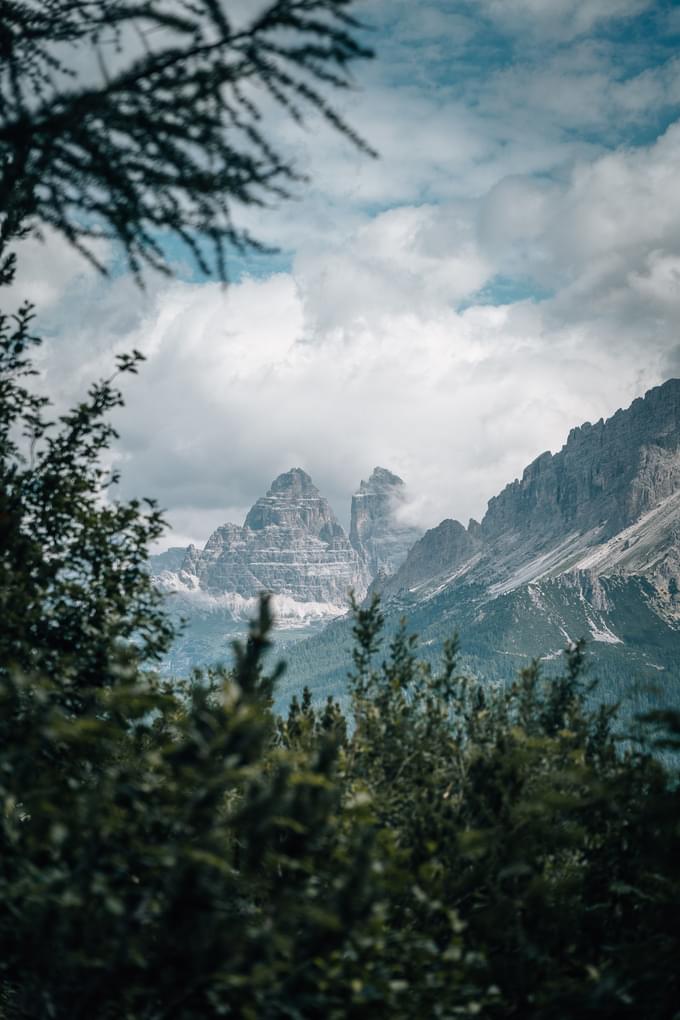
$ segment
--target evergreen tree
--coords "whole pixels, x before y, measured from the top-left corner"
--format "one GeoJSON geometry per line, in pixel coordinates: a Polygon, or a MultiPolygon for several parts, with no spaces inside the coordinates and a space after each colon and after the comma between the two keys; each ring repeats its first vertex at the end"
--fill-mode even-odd
{"type": "Polygon", "coordinates": [[[29,227],[51,226],[103,270],[91,241],[102,237],[121,243],[135,275],[146,265],[168,272],[164,241],[171,234],[183,241],[201,271],[226,278],[228,251],[263,247],[234,220],[237,207],[262,204],[288,196],[291,186],[303,179],[289,157],[278,150],[263,125],[262,105],[270,100],[296,122],[313,109],[362,150],[371,151],[328,102],[325,92],[350,87],[350,64],[371,54],[357,38],[358,24],[350,12],[354,0],[271,0],[243,25],[235,26],[226,0],[0,0],[0,254],[7,258],[7,243],[29,227]]]}

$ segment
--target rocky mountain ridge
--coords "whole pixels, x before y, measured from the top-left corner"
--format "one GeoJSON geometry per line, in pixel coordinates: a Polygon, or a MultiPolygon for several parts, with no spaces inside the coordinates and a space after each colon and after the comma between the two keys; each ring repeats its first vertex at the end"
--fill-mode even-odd
{"type": "MultiPolygon", "coordinates": [[[[326,499],[321,495],[308,474],[300,468],[294,468],[275,479],[265,496],[259,498],[249,511],[242,526],[228,523],[216,529],[201,550],[194,546],[188,548],[178,575],[179,582],[189,591],[198,590],[209,596],[239,595],[243,600],[255,599],[264,591],[298,602],[339,606],[345,605],[349,588],[362,597],[370,580],[365,563],[350,543],[326,499]]],[[[160,575],[167,585],[171,580],[160,575]]]]}
{"type": "Polygon", "coordinates": [[[680,380],[672,379],[635,400],[628,409],[617,411],[610,419],[572,429],[564,446],[557,454],[543,453],[524,469],[521,479],[516,479],[490,500],[481,524],[472,520],[466,529],[457,521],[444,521],[415,544],[401,568],[381,585],[384,596],[439,590],[448,584],[481,583],[493,594],[570,570],[587,569],[598,574],[605,569],[669,579],[678,572],[677,542],[678,524],[673,498],[680,489],[680,380]],[[621,552],[614,565],[611,541],[632,528],[624,556],[623,540],[614,544],[621,552]],[[652,542],[649,561],[642,561],[641,551],[652,542]],[[645,532],[646,539],[634,554],[631,548],[645,532]],[[666,500],[671,501],[664,511],[660,509],[666,500]]]}
{"type": "MultiPolygon", "coordinates": [[[[417,540],[405,556],[407,526],[400,516],[402,481],[380,468],[355,493],[349,539],[307,474],[296,469],[279,478],[249,512],[243,526],[225,525],[213,534],[203,550],[189,549],[180,571],[164,570],[168,590],[176,590],[176,605],[188,607],[190,638],[171,667],[177,673],[198,662],[213,661],[228,644],[229,620],[243,631],[245,619],[254,612],[260,589],[274,590],[282,640],[308,637],[286,648],[291,684],[308,683],[317,694],[343,695],[351,644],[345,585],[381,591],[388,635],[405,615],[434,663],[445,639],[460,631],[468,669],[492,680],[505,681],[535,655],[550,663],[570,640],[587,637],[598,672],[614,697],[635,695],[637,706],[658,705],[651,688],[680,680],[680,380],[672,379],[606,420],[572,429],[562,450],[538,457],[491,501],[481,523],[445,520],[417,540]]],[[[281,703],[293,692],[283,684],[281,703]]],[[[165,554],[176,561],[177,549],[165,554]]]]}
{"type": "MultiPolygon", "coordinates": [[[[391,577],[380,577],[372,586],[381,592],[388,636],[405,616],[413,632],[420,635],[425,656],[435,662],[445,639],[460,632],[466,668],[492,681],[506,681],[534,657],[555,661],[566,644],[583,636],[606,695],[624,700],[630,711],[657,707],[680,680],[680,380],[671,379],[606,420],[572,429],[560,452],[542,454],[492,500],[481,523],[446,520],[426,533],[412,548],[403,564],[391,577]]],[[[351,638],[349,622],[339,620],[294,650],[290,658],[290,674],[322,695],[331,691],[341,697],[351,638]]]]}
{"type": "Polygon", "coordinates": [[[604,524],[602,538],[606,539],[631,524],[660,501],[677,490],[680,485],[680,380],[672,379],[634,401],[629,408],[617,411],[610,419],[572,429],[564,446],[557,454],[544,453],[525,469],[522,478],[508,485],[498,496],[491,500],[481,526],[484,538],[495,538],[511,529],[521,529],[545,537],[576,530],[583,532],[604,524]]]}

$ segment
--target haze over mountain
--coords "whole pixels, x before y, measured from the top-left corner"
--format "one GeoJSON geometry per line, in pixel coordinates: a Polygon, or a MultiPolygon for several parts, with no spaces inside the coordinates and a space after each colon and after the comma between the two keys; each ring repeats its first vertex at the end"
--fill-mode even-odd
{"type": "MultiPolygon", "coordinates": [[[[638,704],[654,703],[659,691],[680,678],[680,380],[672,379],[606,420],[572,429],[561,451],[540,455],[490,503],[481,524],[471,520],[467,528],[451,518],[429,531],[413,546],[401,567],[391,577],[381,578],[372,587],[381,591],[389,632],[405,614],[411,629],[421,635],[427,656],[436,658],[444,639],[459,629],[467,666],[492,680],[509,678],[535,655],[554,660],[568,642],[586,637],[596,669],[613,696],[634,697],[638,704]]],[[[342,690],[350,626],[342,620],[291,652],[290,677],[315,685],[316,691],[342,690]]]]}
{"type": "Polygon", "coordinates": [[[410,548],[421,536],[422,530],[408,523],[404,518],[407,507],[407,497],[402,479],[385,468],[376,467],[367,481],[362,480],[358,490],[352,497],[351,511],[350,542],[365,561],[370,577],[374,578],[379,574],[386,576],[393,574],[403,563],[410,548]]]}

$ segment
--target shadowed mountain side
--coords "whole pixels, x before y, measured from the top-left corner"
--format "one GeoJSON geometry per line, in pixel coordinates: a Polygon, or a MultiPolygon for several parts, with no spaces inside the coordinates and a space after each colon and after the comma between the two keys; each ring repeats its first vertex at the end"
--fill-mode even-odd
{"type": "Polygon", "coordinates": [[[446,519],[435,528],[429,530],[411,549],[405,562],[393,577],[380,576],[372,586],[372,590],[386,595],[395,594],[403,590],[415,590],[422,584],[440,576],[443,570],[449,575],[463,566],[467,566],[480,551],[482,544],[477,535],[477,529],[468,530],[458,521],[446,519]]]}

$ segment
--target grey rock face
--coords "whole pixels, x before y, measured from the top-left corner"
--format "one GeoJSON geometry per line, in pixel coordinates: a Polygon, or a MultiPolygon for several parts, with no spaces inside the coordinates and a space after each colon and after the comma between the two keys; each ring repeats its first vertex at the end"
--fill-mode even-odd
{"type": "Polygon", "coordinates": [[[557,454],[543,453],[526,468],[521,478],[506,486],[498,496],[491,499],[481,525],[471,520],[467,530],[459,522],[446,521],[422,537],[394,577],[386,581],[383,590],[387,596],[428,584],[432,589],[459,571],[460,582],[479,582],[496,595],[541,576],[557,576],[566,570],[579,569],[637,574],[655,579],[675,577],[678,572],[677,535],[680,529],[680,507],[676,507],[672,495],[680,491],[680,380],[669,380],[608,419],[572,429],[564,447],[557,454]]]}
{"type": "Polygon", "coordinates": [[[422,535],[422,530],[400,521],[400,511],[406,503],[406,494],[403,480],[385,468],[376,467],[367,481],[362,480],[359,489],[352,497],[351,513],[350,542],[366,563],[371,577],[393,574],[405,560],[409,550],[422,535]]]}
{"type": "Polygon", "coordinates": [[[484,539],[488,541],[510,531],[532,533],[535,538],[545,538],[575,530],[582,531],[605,524],[604,537],[609,537],[634,522],[637,518],[680,487],[680,380],[672,379],[635,400],[628,410],[620,410],[606,422],[601,419],[594,425],[587,423],[571,431],[566,444],[555,456],[545,452],[525,469],[521,480],[515,480],[490,502],[481,526],[484,539]]]}
{"type": "Polygon", "coordinates": [[[296,468],[276,478],[266,496],[257,500],[247,515],[243,526],[225,524],[213,533],[202,551],[190,546],[183,565],[183,574],[194,577],[199,588],[211,595],[236,593],[248,599],[266,591],[298,601],[345,604],[350,587],[361,597],[367,589],[368,579],[365,564],[350,543],[328,504],[302,469],[296,468]]]}
{"type": "Polygon", "coordinates": [[[412,548],[405,562],[393,580],[385,579],[382,590],[398,590],[405,588],[412,590],[431,579],[440,576],[443,568],[449,575],[462,565],[468,562],[481,548],[480,540],[457,520],[446,519],[436,527],[428,531],[412,548]]]}

